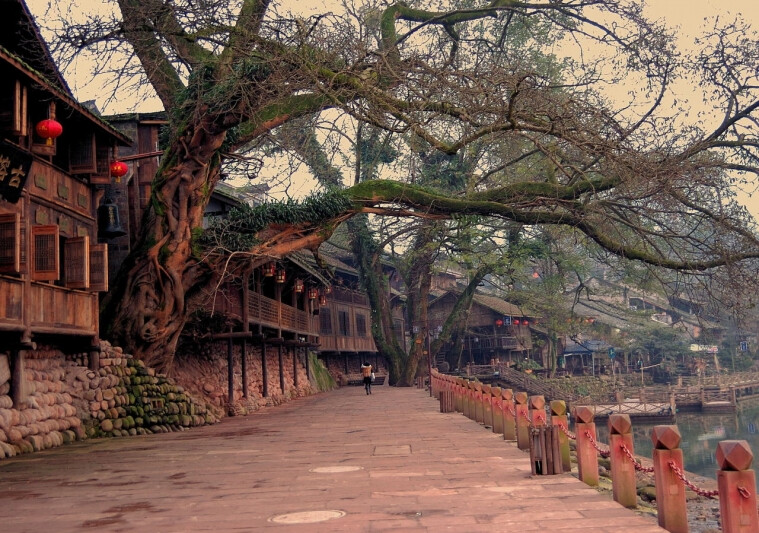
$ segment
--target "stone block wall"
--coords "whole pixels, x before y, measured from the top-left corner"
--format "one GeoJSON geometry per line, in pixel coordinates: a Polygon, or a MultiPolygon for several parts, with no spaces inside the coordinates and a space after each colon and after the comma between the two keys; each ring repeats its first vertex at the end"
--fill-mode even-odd
{"type": "Polygon", "coordinates": [[[9,354],[0,353],[0,458],[49,448],[89,437],[134,435],[180,430],[217,421],[218,417],[208,410],[205,404],[191,397],[171,379],[159,374],[136,359],[103,341],[101,347],[99,371],[91,371],[88,367],[88,353],[67,355],[52,347],[41,347],[24,352],[22,399],[19,405],[14,405],[10,396],[10,376],[9,354]]]}
{"type": "Polygon", "coordinates": [[[312,394],[316,392],[306,373],[304,349],[300,348],[281,346],[282,353],[284,381],[283,391],[280,382],[278,346],[266,346],[267,355],[266,360],[268,375],[268,397],[264,393],[261,346],[246,343],[246,352],[248,391],[248,398],[243,398],[241,352],[241,343],[238,341],[233,344],[233,358],[234,388],[232,405],[228,401],[228,349],[226,341],[216,341],[205,346],[202,352],[188,352],[178,353],[175,359],[173,377],[195,396],[204,398],[219,417],[225,413],[242,414],[255,411],[265,406],[278,405],[295,398],[312,394]],[[293,357],[297,357],[297,388],[293,374],[293,357]]]}

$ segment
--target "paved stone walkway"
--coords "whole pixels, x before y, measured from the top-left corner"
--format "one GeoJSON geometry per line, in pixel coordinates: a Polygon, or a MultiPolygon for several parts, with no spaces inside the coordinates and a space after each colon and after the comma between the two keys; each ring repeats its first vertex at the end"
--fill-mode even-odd
{"type": "Polygon", "coordinates": [[[636,515],[568,475],[531,477],[528,455],[460,414],[440,414],[437,403],[422,390],[379,387],[368,397],[360,387],[347,387],[337,391],[302,399],[246,417],[228,419],[217,425],[179,433],[89,441],[38,453],[0,461],[0,532],[130,531],[151,532],[229,531],[334,532],[343,531],[464,532],[535,531],[641,533],[663,531],[649,518],[636,515]]]}

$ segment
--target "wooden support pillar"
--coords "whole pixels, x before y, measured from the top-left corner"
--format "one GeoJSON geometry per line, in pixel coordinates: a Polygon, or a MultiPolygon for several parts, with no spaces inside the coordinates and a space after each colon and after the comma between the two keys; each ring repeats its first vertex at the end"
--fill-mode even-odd
{"type": "Polygon", "coordinates": [[[227,339],[228,348],[227,352],[228,374],[228,402],[230,409],[234,402],[234,371],[233,348],[233,340],[231,337],[227,339]]]}
{"type": "Polygon", "coordinates": [[[504,422],[503,430],[504,440],[512,441],[516,441],[516,422],[515,409],[514,394],[512,389],[502,389],[502,411],[504,422]]]}
{"type": "Polygon", "coordinates": [[[10,387],[10,396],[12,401],[13,407],[18,409],[25,398],[25,384],[24,359],[25,350],[15,348],[10,351],[10,368],[11,372],[10,387]]]}
{"type": "Polygon", "coordinates": [[[591,408],[584,406],[580,406],[575,409],[575,423],[576,443],[577,447],[576,451],[578,464],[578,478],[589,486],[598,486],[599,482],[598,463],[598,458],[597,451],[593,444],[596,439],[596,429],[594,419],[594,413],[591,408]]]}
{"type": "Polygon", "coordinates": [[[305,366],[307,378],[310,382],[311,378],[310,357],[309,353],[308,348],[304,348],[305,366]]]}
{"type": "Polygon", "coordinates": [[[278,359],[279,375],[280,389],[282,394],[285,395],[285,381],[284,370],[282,349],[282,345],[280,343],[277,347],[278,351],[278,359]]]}
{"type": "Polygon", "coordinates": [[[757,512],[756,479],[755,472],[749,468],[753,460],[753,454],[746,440],[729,440],[719,442],[717,447],[716,458],[719,469],[717,473],[720,507],[721,526],[723,533],[751,533],[759,531],[759,516],[757,512]]]}
{"type": "Polygon", "coordinates": [[[551,416],[551,424],[559,427],[559,432],[558,437],[562,468],[564,472],[571,472],[571,466],[569,438],[566,432],[569,430],[566,412],[566,403],[562,400],[553,400],[550,402],[551,416]]]}
{"type": "Polygon", "coordinates": [[[248,400],[249,397],[249,393],[247,371],[247,343],[246,339],[241,339],[241,363],[242,385],[243,397],[248,400]]]}
{"type": "Polygon", "coordinates": [[[263,397],[269,397],[269,390],[268,385],[269,379],[267,361],[267,347],[266,343],[262,341],[261,344],[262,376],[262,380],[263,388],[262,393],[263,397]]]}
{"type": "Polygon", "coordinates": [[[683,452],[679,447],[681,436],[677,427],[673,425],[660,425],[653,428],[651,437],[654,445],[653,456],[653,463],[655,479],[657,510],[658,521],[659,525],[671,533],[685,533],[689,531],[687,519],[685,485],[676,474],[670,462],[682,472],[683,466],[683,452]]]}
{"type": "Polygon", "coordinates": [[[298,375],[298,356],[300,349],[299,347],[295,347],[291,350],[293,361],[293,383],[295,388],[297,389],[299,384],[298,375]]]}
{"type": "Polygon", "coordinates": [[[101,349],[99,340],[96,338],[94,338],[89,349],[88,354],[88,368],[94,372],[98,372],[100,367],[100,359],[101,349]]]}
{"type": "Polygon", "coordinates": [[[625,507],[632,508],[637,507],[636,477],[634,460],[630,458],[634,453],[632,427],[629,415],[623,414],[612,414],[608,418],[610,458],[613,494],[614,500],[625,507]]]}
{"type": "Polygon", "coordinates": [[[520,450],[528,450],[530,446],[530,433],[529,429],[530,425],[529,416],[528,396],[526,392],[521,391],[514,394],[516,421],[516,435],[517,445],[520,450]]]}

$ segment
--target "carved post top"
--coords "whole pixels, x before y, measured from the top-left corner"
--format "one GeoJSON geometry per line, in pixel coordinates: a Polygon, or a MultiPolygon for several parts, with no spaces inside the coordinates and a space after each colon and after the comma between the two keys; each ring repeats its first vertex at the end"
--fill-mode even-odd
{"type": "Polygon", "coordinates": [[[593,423],[595,414],[593,409],[587,406],[578,406],[574,408],[574,415],[577,423],[593,423]]]}
{"type": "Polygon", "coordinates": [[[475,390],[478,391],[482,391],[482,383],[478,381],[475,381],[473,385],[475,390]]]}
{"type": "Polygon", "coordinates": [[[655,449],[673,450],[678,448],[681,441],[681,436],[678,428],[674,425],[658,425],[653,428],[651,436],[653,444],[655,449]]]}
{"type": "Polygon", "coordinates": [[[540,395],[534,395],[529,397],[529,401],[530,409],[541,410],[539,409],[544,409],[545,405],[545,400],[544,396],[540,395]]]}
{"type": "Polygon", "coordinates": [[[501,398],[501,395],[502,391],[500,387],[492,387],[491,390],[492,395],[498,397],[496,398],[501,398]]]}
{"type": "Polygon", "coordinates": [[[505,400],[509,401],[513,400],[514,396],[513,390],[512,389],[504,388],[506,389],[502,389],[502,398],[505,400]]]}
{"type": "Polygon", "coordinates": [[[483,392],[487,394],[490,394],[491,392],[491,385],[485,384],[482,387],[483,392]]]}
{"type": "Polygon", "coordinates": [[[753,454],[751,448],[746,440],[726,440],[718,443],[716,453],[716,459],[719,469],[725,471],[742,471],[749,470],[753,461],[753,454]]]}
{"type": "Polygon", "coordinates": [[[552,400],[550,403],[551,416],[559,416],[566,415],[567,411],[566,402],[563,400],[552,400]]]}
{"type": "Polygon", "coordinates": [[[632,433],[632,423],[629,415],[625,414],[611,414],[608,419],[608,425],[610,434],[628,435],[632,433]]]}
{"type": "Polygon", "coordinates": [[[528,400],[528,396],[527,392],[519,391],[521,392],[516,392],[514,395],[514,399],[518,405],[523,405],[527,404],[528,400]]]}

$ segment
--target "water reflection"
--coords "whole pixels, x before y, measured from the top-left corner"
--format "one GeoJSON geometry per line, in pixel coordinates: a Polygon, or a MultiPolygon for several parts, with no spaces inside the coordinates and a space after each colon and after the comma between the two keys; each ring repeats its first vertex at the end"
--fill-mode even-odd
{"type": "MultiPolygon", "coordinates": [[[[684,454],[684,465],[686,470],[715,479],[717,467],[715,457],[717,442],[724,440],[746,440],[756,456],[759,452],[759,399],[741,401],[735,414],[709,415],[698,413],[678,413],[676,423],[682,436],[681,448],[684,454]]],[[[652,454],[651,430],[655,424],[642,424],[633,422],[635,454],[651,458],[652,454]]],[[[608,442],[608,431],[605,419],[599,419],[597,425],[599,441],[608,442]]],[[[756,468],[757,460],[752,467],[756,468]]]]}

